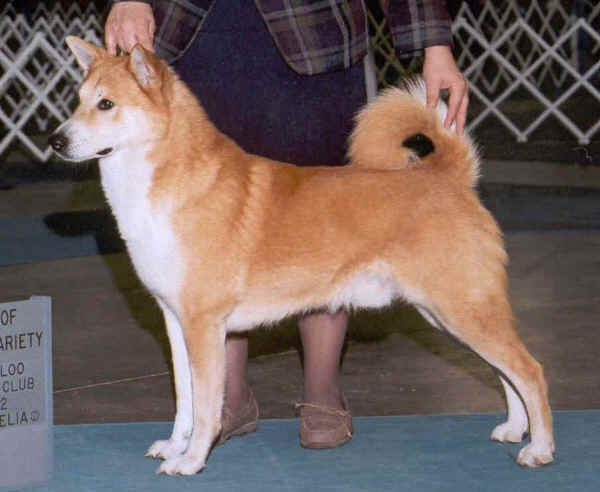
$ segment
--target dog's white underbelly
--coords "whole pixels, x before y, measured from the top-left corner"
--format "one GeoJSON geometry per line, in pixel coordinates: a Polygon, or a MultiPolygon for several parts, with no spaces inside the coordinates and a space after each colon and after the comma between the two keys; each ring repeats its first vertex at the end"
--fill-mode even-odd
{"type": "Polygon", "coordinates": [[[348,281],[339,286],[329,304],[330,309],[335,311],[343,307],[372,308],[380,308],[388,305],[400,296],[403,289],[399,283],[389,274],[367,270],[353,275],[348,281]]]}
{"type": "Polygon", "coordinates": [[[274,323],[290,315],[324,308],[331,312],[335,312],[343,308],[347,309],[356,308],[376,309],[387,306],[396,300],[401,299],[420,305],[427,305],[424,297],[420,292],[401,283],[390,273],[385,271],[389,268],[385,265],[378,264],[374,267],[363,270],[356,273],[338,284],[328,299],[321,299],[315,302],[300,299],[289,301],[276,299],[271,303],[264,302],[242,303],[229,315],[226,321],[226,327],[228,332],[248,330],[260,325],[274,323]]]}
{"type": "Polygon", "coordinates": [[[184,271],[179,245],[175,234],[170,216],[168,203],[157,204],[150,201],[149,194],[154,168],[146,159],[146,153],[144,148],[132,151],[122,151],[100,161],[103,188],[118,223],[120,233],[125,241],[131,258],[139,278],[151,292],[162,299],[176,309],[184,271]]]}

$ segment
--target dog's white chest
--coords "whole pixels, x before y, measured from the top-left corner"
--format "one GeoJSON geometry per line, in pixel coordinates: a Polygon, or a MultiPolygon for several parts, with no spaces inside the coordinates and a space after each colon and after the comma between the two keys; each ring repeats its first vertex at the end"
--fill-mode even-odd
{"type": "Polygon", "coordinates": [[[102,185],[110,205],[118,223],[120,233],[125,241],[133,263],[141,280],[152,293],[166,299],[176,299],[182,279],[183,271],[179,245],[172,224],[168,203],[153,203],[149,196],[154,168],[146,159],[146,153],[142,150],[122,152],[101,160],[102,185]]]}

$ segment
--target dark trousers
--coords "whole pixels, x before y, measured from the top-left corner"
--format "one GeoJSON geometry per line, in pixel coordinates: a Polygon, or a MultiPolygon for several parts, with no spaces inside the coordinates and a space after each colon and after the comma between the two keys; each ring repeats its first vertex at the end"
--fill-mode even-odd
{"type": "Polygon", "coordinates": [[[348,137],[353,125],[353,117],[366,100],[363,63],[358,63],[347,70],[309,76],[296,74],[285,62],[274,43],[254,3],[248,0],[221,0],[216,2],[201,31],[183,57],[176,63],[174,68],[195,93],[214,124],[223,132],[231,137],[247,151],[298,165],[344,165],[348,137]]]}

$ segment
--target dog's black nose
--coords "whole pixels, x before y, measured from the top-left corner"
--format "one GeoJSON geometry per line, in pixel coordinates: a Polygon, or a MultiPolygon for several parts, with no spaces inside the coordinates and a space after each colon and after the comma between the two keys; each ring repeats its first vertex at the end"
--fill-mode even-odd
{"type": "Polygon", "coordinates": [[[63,134],[59,133],[55,133],[50,136],[48,140],[49,145],[53,148],[54,151],[58,152],[65,148],[68,142],[67,138],[63,134]]]}

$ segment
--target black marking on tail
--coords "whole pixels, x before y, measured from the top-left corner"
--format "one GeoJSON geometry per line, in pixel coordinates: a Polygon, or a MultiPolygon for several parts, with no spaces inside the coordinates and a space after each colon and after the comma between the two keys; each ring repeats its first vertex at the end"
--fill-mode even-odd
{"type": "Polygon", "coordinates": [[[408,148],[415,152],[415,153],[420,159],[435,151],[435,147],[431,139],[425,135],[421,133],[417,133],[405,139],[402,144],[403,146],[408,148]]]}

